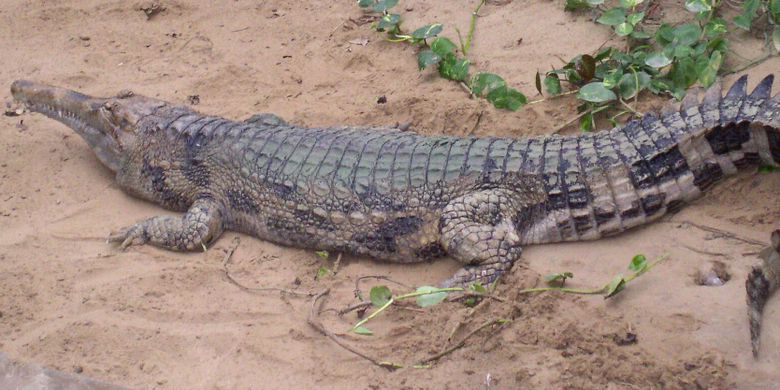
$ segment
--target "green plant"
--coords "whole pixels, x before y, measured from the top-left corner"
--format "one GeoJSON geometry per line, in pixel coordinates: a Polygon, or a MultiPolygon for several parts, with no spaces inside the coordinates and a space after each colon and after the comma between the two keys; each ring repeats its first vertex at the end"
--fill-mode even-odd
{"type": "Polygon", "coordinates": [[[444,29],[442,24],[430,24],[419,28],[410,33],[404,33],[402,29],[402,19],[400,14],[390,12],[397,4],[399,0],[358,0],[358,5],[365,10],[379,14],[379,19],[372,25],[375,30],[386,33],[388,41],[398,43],[406,43],[421,47],[417,57],[418,68],[422,70],[435,66],[439,75],[443,78],[461,83],[474,95],[484,98],[490,102],[497,108],[515,111],[527,103],[527,97],[517,90],[508,86],[503,78],[493,73],[479,72],[473,75],[470,74],[471,61],[464,57],[470,49],[479,9],[485,4],[485,0],[481,0],[472,15],[469,31],[464,42],[459,30],[458,34],[460,47],[456,46],[450,39],[438,36],[444,29]]]}
{"type": "MultiPolygon", "coordinates": [[[[414,298],[419,307],[424,308],[436,305],[445,300],[450,293],[461,293],[468,294],[464,303],[468,306],[473,306],[476,302],[475,297],[490,297],[502,301],[507,300],[490,295],[490,291],[480,284],[474,284],[466,288],[461,287],[441,288],[429,286],[418,287],[414,292],[398,295],[393,295],[392,291],[385,285],[374,286],[370,291],[370,302],[375,309],[371,314],[359,321],[351,328],[352,332],[362,335],[373,335],[373,332],[364,325],[379,315],[396,302],[414,298]]],[[[547,276],[545,280],[550,284],[555,284],[555,286],[525,289],[518,292],[523,294],[555,291],[565,293],[591,295],[603,295],[605,299],[612,297],[622,291],[628,283],[642,275],[665,260],[669,256],[663,256],[650,264],[644,255],[638,254],[632,258],[628,268],[631,272],[630,276],[617,275],[610,282],[599,288],[580,289],[563,287],[565,280],[574,276],[571,272],[564,272],[547,276]]]]}
{"type": "Polygon", "coordinates": [[[577,108],[581,114],[580,127],[584,132],[595,129],[595,114],[606,110],[617,111],[609,119],[614,126],[619,116],[638,113],[627,102],[632,99],[636,100],[640,92],[647,90],[655,94],[669,94],[680,100],[685,95],[685,91],[697,82],[706,87],[714,83],[727,49],[727,43],[724,36],[727,31],[726,21],[715,15],[721,0],[686,0],[686,8],[695,14],[693,21],[675,26],[663,24],[652,34],[645,31],[642,22],[646,13],[639,9],[645,0],[620,0],[614,7],[604,7],[604,0],[568,0],[564,8],[569,11],[592,9],[601,13],[595,22],[611,27],[617,35],[626,38],[626,48],[622,50],[612,47],[601,49],[593,55],[587,54],[578,55],[561,68],[555,68],[545,73],[543,81],[537,72],[536,88],[554,96],[562,93],[561,81],[565,81],[578,90],[577,97],[583,103],[577,108]]]}

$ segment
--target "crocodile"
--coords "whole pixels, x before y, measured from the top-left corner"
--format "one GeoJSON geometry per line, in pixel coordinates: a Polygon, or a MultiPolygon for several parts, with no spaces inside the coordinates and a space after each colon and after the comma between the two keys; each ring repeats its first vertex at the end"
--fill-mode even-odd
{"type": "Polygon", "coordinates": [[[780,167],[780,95],[772,96],[773,75],[768,75],[748,94],[746,75],[737,80],[724,96],[719,82],[706,90],[691,90],[679,104],[656,113],[650,113],[609,130],[572,136],[551,135],[528,138],[425,136],[391,127],[342,127],[308,128],[291,124],[271,114],[257,115],[243,122],[199,113],[191,108],[124,91],[111,98],[97,98],[67,89],[19,79],[10,86],[13,97],[34,112],[41,113],[72,128],[88,143],[99,160],[114,173],[119,186],[129,194],[184,213],[180,216],[156,216],[111,234],[108,240],[122,247],[145,244],[181,251],[204,250],[226,230],[238,231],[283,245],[356,254],[405,264],[449,256],[465,265],[442,286],[492,283],[513,266],[525,245],[599,239],[655,220],[696,199],[719,180],[742,169],[763,164],[780,167]]]}

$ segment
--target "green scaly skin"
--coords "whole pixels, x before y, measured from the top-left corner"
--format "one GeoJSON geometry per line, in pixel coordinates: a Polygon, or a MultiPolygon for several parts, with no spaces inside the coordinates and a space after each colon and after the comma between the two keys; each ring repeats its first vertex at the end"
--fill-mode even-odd
{"type": "Polygon", "coordinates": [[[708,90],[700,101],[699,93],[690,93],[680,107],[647,116],[611,130],[577,136],[551,136],[526,139],[429,137],[390,128],[341,127],[337,128],[306,128],[289,124],[272,115],[258,115],[243,123],[201,114],[188,108],[126,92],[111,98],[95,98],[69,90],[25,81],[12,83],[13,96],[30,108],[70,126],[89,143],[102,163],[114,171],[119,184],[127,193],[185,213],[180,217],[154,217],[115,233],[109,239],[124,247],[146,243],[173,250],[199,250],[217,239],[224,230],[239,231],[285,245],[345,252],[404,263],[449,256],[466,265],[445,286],[493,282],[520,257],[523,245],[553,242],[597,239],[652,221],[699,197],[710,185],[742,168],[762,164],[778,165],[780,158],[780,98],[771,96],[771,75],[748,95],[743,77],[723,97],[719,85],[708,90]]]}

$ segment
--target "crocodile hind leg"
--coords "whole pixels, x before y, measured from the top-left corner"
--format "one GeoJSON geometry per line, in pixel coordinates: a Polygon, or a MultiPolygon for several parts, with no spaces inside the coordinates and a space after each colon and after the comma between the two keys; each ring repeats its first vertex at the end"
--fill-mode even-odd
{"type": "Polygon", "coordinates": [[[490,284],[510,269],[521,254],[521,240],[513,223],[513,217],[522,206],[515,191],[497,188],[477,191],[452,200],[443,210],[440,224],[442,245],[448,254],[466,265],[451,278],[444,282],[443,286],[466,286],[473,283],[490,284]]]}
{"type": "Polygon", "coordinates": [[[758,356],[760,341],[762,313],[765,305],[770,296],[780,287],[780,230],[777,230],[772,233],[770,246],[761,252],[762,263],[754,267],[748,277],[746,284],[748,307],[748,313],[750,328],[752,350],[754,357],[758,356]]]}
{"type": "Polygon", "coordinates": [[[208,197],[196,201],[185,214],[179,217],[167,216],[161,216],[153,217],[131,226],[109,236],[108,242],[117,242],[123,250],[131,245],[142,245],[147,243],[170,250],[191,251],[200,249],[221,235],[223,228],[221,207],[218,203],[208,197]]]}

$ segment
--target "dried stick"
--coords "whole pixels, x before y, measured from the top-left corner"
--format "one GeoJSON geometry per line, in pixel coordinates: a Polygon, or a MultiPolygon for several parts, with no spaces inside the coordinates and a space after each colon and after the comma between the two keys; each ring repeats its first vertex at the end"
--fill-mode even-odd
{"type": "Polygon", "coordinates": [[[315,329],[341,347],[354,354],[376,365],[390,370],[401,367],[393,363],[379,361],[369,356],[365,353],[349,345],[336,335],[324,327],[324,326],[319,320],[320,305],[318,303],[321,298],[329,294],[330,289],[326,289],[326,290],[315,295],[313,299],[310,311],[307,317],[307,323],[315,329]]]}
{"type": "Polygon", "coordinates": [[[422,360],[417,364],[423,365],[437,360],[453,352],[458,349],[463,347],[468,339],[477,333],[485,328],[495,324],[501,324],[505,323],[505,320],[495,319],[486,322],[477,328],[471,331],[458,342],[452,346],[436,354],[422,360]]]}
{"type": "Polygon", "coordinates": [[[262,288],[252,288],[243,285],[233,278],[229,271],[228,265],[234,253],[240,244],[240,238],[236,236],[233,240],[234,243],[228,251],[225,256],[222,263],[223,267],[223,274],[227,281],[243,291],[252,293],[267,292],[280,292],[296,296],[305,296],[309,297],[314,296],[314,293],[304,293],[286,289],[272,287],[262,288]]]}

